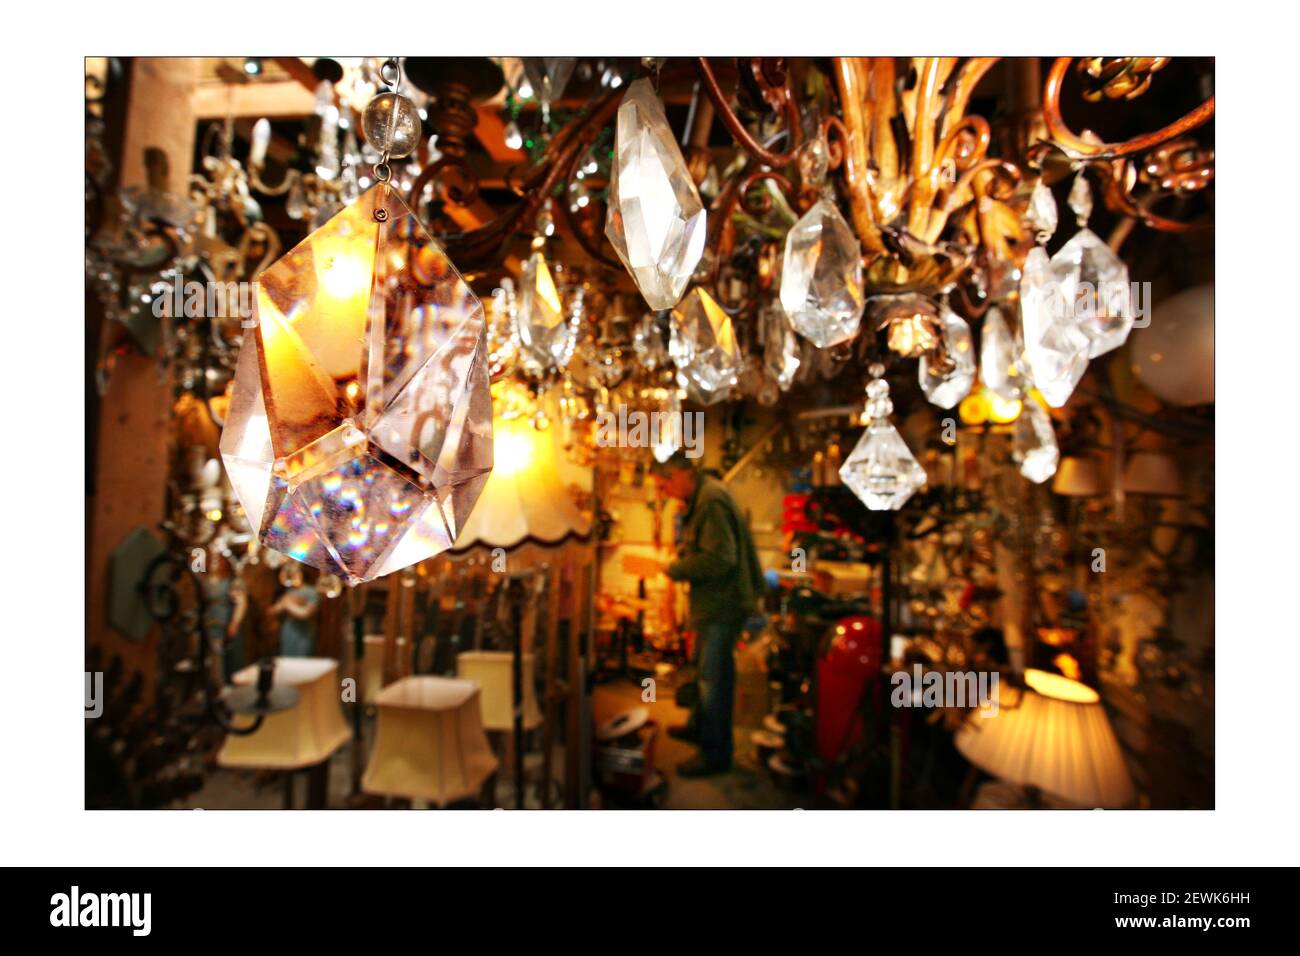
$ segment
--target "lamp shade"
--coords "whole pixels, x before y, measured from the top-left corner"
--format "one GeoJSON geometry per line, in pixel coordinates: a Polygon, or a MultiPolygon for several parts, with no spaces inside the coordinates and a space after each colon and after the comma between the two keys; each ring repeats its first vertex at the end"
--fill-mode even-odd
{"type": "Polygon", "coordinates": [[[428,676],[408,676],[391,684],[378,693],[376,736],[369,763],[362,780],[362,789],[368,794],[424,800],[441,805],[474,796],[497,767],[497,760],[490,749],[483,726],[479,705],[480,687],[474,681],[428,676]]]}
{"type": "Polygon", "coordinates": [[[1089,497],[1102,495],[1106,490],[1101,471],[1095,458],[1070,456],[1063,458],[1055,476],[1052,487],[1056,494],[1069,497],[1089,497]]]}
{"type": "Polygon", "coordinates": [[[1118,742],[1096,692],[1083,684],[1055,674],[1030,669],[1025,672],[1026,687],[1018,707],[1002,707],[994,717],[972,719],[957,732],[955,742],[958,750],[975,766],[1010,783],[1033,787],[1081,807],[1122,807],[1131,804],[1136,794],[1118,742]]]}
{"type": "MultiPolygon", "coordinates": [[[[478,683],[481,689],[480,698],[483,724],[486,729],[496,731],[509,731],[513,729],[513,656],[510,652],[471,651],[459,654],[457,658],[457,677],[478,683]]],[[[522,694],[523,724],[525,730],[531,730],[541,723],[542,717],[534,692],[534,655],[522,655],[522,694]]]]}
{"type": "MultiPolygon", "coordinates": [[[[275,660],[274,686],[294,686],[299,692],[298,702],[291,708],[267,715],[256,731],[247,735],[229,734],[217,756],[218,765],[226,767],[293,770],[316,765],[328,758],[352,736],[343,716],[337,660],[325,658],[280,657],[275,660]]],[[[256,685],[259,667],[252,665],[235,673],[231,681],[237,686],[256,685]]],[[[253,719],[235,717],[236,721],[253,719]]]]}
{"type": "Polygon", "coordinates": [[[514,417],[498,416],[494,422],[494,468],[480,496],[478,503],[455,541],[454,550],[463,551],[475,547],[511,549],[527,542],[553,546],[572,536],[586,537],[589,524],[562,483],[556,465],[556,444],[553,429],[537,429],[519,408],[526,400],[508,394],[498,404],[507,408],[514,406],[514,417]]]}
{"type": "Polygon", "coordinates": [[[1127,460],[1122,481],[1124,492],[1132,494],[1145,494],[1170,497],[1182,496],[1183,490],[1182,480],[1175,462],[1166,453],[1145,451],[1133,453],[1127,460]]]}

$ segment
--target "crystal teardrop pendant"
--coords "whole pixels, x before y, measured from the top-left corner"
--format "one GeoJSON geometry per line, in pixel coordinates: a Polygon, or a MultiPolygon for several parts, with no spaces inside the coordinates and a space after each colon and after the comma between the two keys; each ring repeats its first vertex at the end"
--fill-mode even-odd
{"type": "Polygon", "coordinates": [[[703,252],[706,239],[706,214],[684,158],[671,131],[662,106],[648,79],[639,79],[628,88],[617,113],[614,161],[612,165],[606,235],[652,310],[671,309],[679,302],[703,252]]]}
{"type": "Polygon", "coordinates": [[[232,485],[261,544],[355,585],[398,570],[451,547],[492,470],[492,412],[487,369],[484,309],[439,246],[392,188],[378,183],[258,276],[253,327],[245,334],[220,449],[232,485]]]}
{"type": "Polygon", "coordinates": [[[549,268],[541,251],[532,254],[526,262],[523,270],[517,310],[517,326],[520,342],[531,358],[544,369],[565,367],[572,355],[576,339],[576,324],[571,322],[555,285],[549,268]]]}
{"type": "Polygon", "coordinates": [[[696,286],[673,312],[671,327],[669,352],[678,371],[678,380],[692,401],[707,405],[716,403],[726,397],[739,372],[740,357],[730,317],[707,292],[696,286]]]}
{"type": "Polygon", "coordinates": [[[939,317],[942,324],[943,350],[946,360],[947,369],[936,368],[929,354],[923,355],[918,364],[919,383],[931,403],[942,408],[951,408],[969,393],[974,382],[976,365],[971,333],[968,324],[945,305],[941,308],[939,317]]]}
{"type": "Polygon", "coordinates": [[[1102,239],[1084,226],[1051,259],[1053,273],[1065,278],[1076,293],[1069,304],[1083,331],[1090,340],[1088,356],[1094,358],[1120,347],[1126,341],[1134,323],[1128,268],[1102,239]]]}
{"type": "Polygon", "coordinates": [[[1043,247],[1035,246],[1025,259],[1020,286],[1020,300],[1024,341],[1024,357],[1033,382],[1051,407],[1063,407],[1086,370],[1091,342],[1073,313],[1072,306],[1076,292],[1073,276],[1053,270],[1043,247]]]}
{"type": "MultiPolygon", "coordinates": [[[[927,480],[926,472],[916,460],[888,417],[893,408],[887,382],[878,376],[868,384],[866,412],[871,422],[839,470],[840,478],[870,510],[898,510],[927,480]]],[[[873,366],[873,374],[883,374],[882,366],[873,366]]]]}
{"type": "Polygon", "coordinates": [[[1025,381],[1019,365],[1021,350],[1009,331],[1000,309],[993,305],[986,313],[981,334],[980,377],[984,384],[999,397],[1008,402],[1017,401],[1023,396],[1025,381]]]}
{"type": "Polygon", "coordinates": [[[763,364],[767,373],[777,384],[781,391],[787,391],[793,383],[800,366],[802,353],[799,341],[780,306],[774,303],[765,307],[760,313],[761,328],[764,339],[763,364]]]}
{"type": "Polygon", "coordinates": [[[1050,418],[1046,410],[1034,399],[1025,399],[1020,417],[1016,420],[1012,456],[1020,465],[1021,474],[1032,481],[1041,484],[1056,473],[1059,461],[1059,450],[1050,418]]]}
{"type": "Polygon", "coordinates": [[[824,348],[850,340],[857,334],[864,307],[863,271],[860,244],[836,205],[825,198],[814,204],[786,235],[780,299],[794,329],[818,347],[824,348]]]}

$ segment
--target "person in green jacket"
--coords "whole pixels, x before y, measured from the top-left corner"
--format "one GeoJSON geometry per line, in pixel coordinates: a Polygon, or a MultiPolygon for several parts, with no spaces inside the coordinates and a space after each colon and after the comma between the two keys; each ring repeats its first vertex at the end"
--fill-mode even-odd
{"type": "Polygon", "coordinates": [[[670,578],[690,584],[690,624],[696,635],[695,652],[699,691],[689,724],[668,729],[673,737],[699,742],[700,754],[677,769],[680,775],[694,778],[730,770],[734,743],[732,721],[735,675],[734,647],[747,619],[756,611],[763,587],[763,574],[746,519],[724,484],[696,470],[695,461],[680,450],[653,470],[660,492],[681,501],[685,506],[677,559],[663,569],[670,578]]]}

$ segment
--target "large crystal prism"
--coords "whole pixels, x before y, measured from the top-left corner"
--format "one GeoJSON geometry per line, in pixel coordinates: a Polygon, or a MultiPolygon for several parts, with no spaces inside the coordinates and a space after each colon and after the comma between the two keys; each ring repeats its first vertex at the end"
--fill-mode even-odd
{"type": "Polygon", "coordinates": [[[1068,304],[1090,342],[1088,358],[1094,358],[1120,347],[1126,341],[1134,323],[1128,268],[1102,239],[1087,228],[1082,228],[1050,259],[1053,274],[1061,278],[1062,284],[1074,290],[1073,300],[1068,304]]]}
{"type": "Polygon", "coordinates": [[[696,286],[673,312],[671,327],[669,351],[678,372],[678,380],[692,401],[707,405],[716,403],[725,397],[736,380],[740,365],[739,351],[730,317],[709,294],[696,286]]]}
{"type": "Polygon", "coordinates": [[[1000,309],[995,306],[989,308],[984,318],[981,336],[980,377],[984,384],[999,397],[1008,402],[1020,400],[1024,393],[1025,381],[1020,366],[1020,348],[1010,332],[1000,309]]]}
{"type": "Polygon", "coordinates": [[[486,363],[485,321],[482,306],[438,245],[394,190],[378,183],[259,275],[255,299],[255,329],[249,331],[239,357],[220,451],[232,485],[261,544],[357,585],[449,549],[492,472],[492,412],[486,363]]]}
{"type": "Polygon", "coordinates": [[[576,339],[577,325],[571,322],[555,285],[549,268],[541,252],[533,253],[525,263],[521,279],[516,318],[520,342],[531,358],[544,369],[552,367],[563,369],[572,355],[576,339]]]}
{"type": "Polygon", "coordinates": [[[1048,412],[1036,401],[1027,398],[1015,426],[1012,456],[1020,465],[1020,473],[1032,481],[1041,484],[1056,473],[1059,461],[1059,450],[1048,412]]]}
{"type": "Polygon", "coordinates": [[[706,238],[706,212],[655,91],[648,79],[640,79],[630,85],[618,110],[606,229],[607,237],[651,308],[658,311],[673,308],[680,300],[704,250],[706,238]]]}
{"type": "Polygon", "coordinates": [[[818,347],[824,348],[850,340],[857,334],[864,307],[863,271],[860,244],[834,202],[822,198],[787,233],[779,299],[794,329],[818,347]]]}
{"type": "Polygon", "coordinates": [[[885,417],[872,421],[839,471],[842,480],[870,510],[897,510],[920,488],[926,483],[926,472],[916,460],[894,426],[885,417]]]}
{"type": "Polygon", "coordinates": [[[919,383],[931,403],[942,408],[951,408],[969,393],[975,379],[976,363],[971,333],[968,323],[945,305],[941,308],[939,317],[942,324],[943,350],[946,368],[938,367],[928,354],[922,356],[918,364],[919,383]]]}
{"type": "Polygon", "coordinates": [[[1052,407],[1064,406],[1086,370],[1091,341],[1073,311],[1075,288],[1071,275],[1054,271],[1042,246],[1035,246],[1028,254],[1022,272],[1020,292],[1025,361],[1034,384],[1052,407]]]}

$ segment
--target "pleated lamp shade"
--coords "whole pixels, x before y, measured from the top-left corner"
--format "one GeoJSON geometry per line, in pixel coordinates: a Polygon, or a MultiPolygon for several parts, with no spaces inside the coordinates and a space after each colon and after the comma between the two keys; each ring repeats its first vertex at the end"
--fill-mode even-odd
{"type": "MultiPolygon", "coordinates": [[[[352,736],[343,716],[337,660],[325,658],[280,658],[275,661],[274,686],[295,686],[299,695],[298,702],[289,709],[267,715],[256,731],[247,735],[229,734],[217,756],[217,764],[227,767],[290,770],[314,766],[332,755],[352,736]]],[[[236,686],[256,685],[258,665],[252,665],[233,674],[232,681],[236,686]]],[[[253,717],[235,717],[236,725],[251,723],[253,717]]]]}
{"type": "MultiPolygon", "coordinates": [[[[457,658],[457,674],[460,678],[475,681],[481,688],[480,700],[484,728],[494,731],[513,731],[513,679],[512,656],[511,652],[471,651],[459,654],[457,658]]],[[[542,716],[534,692],[534,655],[524,655],[522,659],[522,705],[524,730],[530,730],[542,723],[542,716]]]]}
{"type": "Polygon", "coordinates": [[[377,694],[376,738],[361,787],[368,794],[423,800],[442,805],[475,796],[498,763],[488,744],[480,713],[478,684],[473,681],[429,676],[408,676],[389,685],[377,694]]]}
{"type": "Polygon", "coordinates": [[[1182,495],[1183,491],[1182,481],[1176,464],[1171,457],[1163,452],[1134,452],[1128,459],[1124,471],[1122,482],[1125,493],[1175,497],[1182,495]]]}
{"type": "Polygon", "coordinates": [[[1033,787],[1081,807],[1123,807],[1132,804],[1136,794],[1117,740],[1095,690],[1061,676],[1031,669],[1025,672],[1026,689],[1017,708],[1002,707],[993,718],[976,717],[961,728],[954,739],[958,750],[973,764],[996,777],[1023,786],[1033,787]]]}
{"type": "Polygon", "coordinates": [[[463,526],[453,546],[457,552],[476,547],[512,549],[526,542],[545,545],[556,545],[572,536],[586,537],[590,525],[562,483],[556,465],[555,429],[537,430],[524,413],[512,417],[498,416],[494,421],[494,463],[493,470],[473,511],[463,526]]]}

